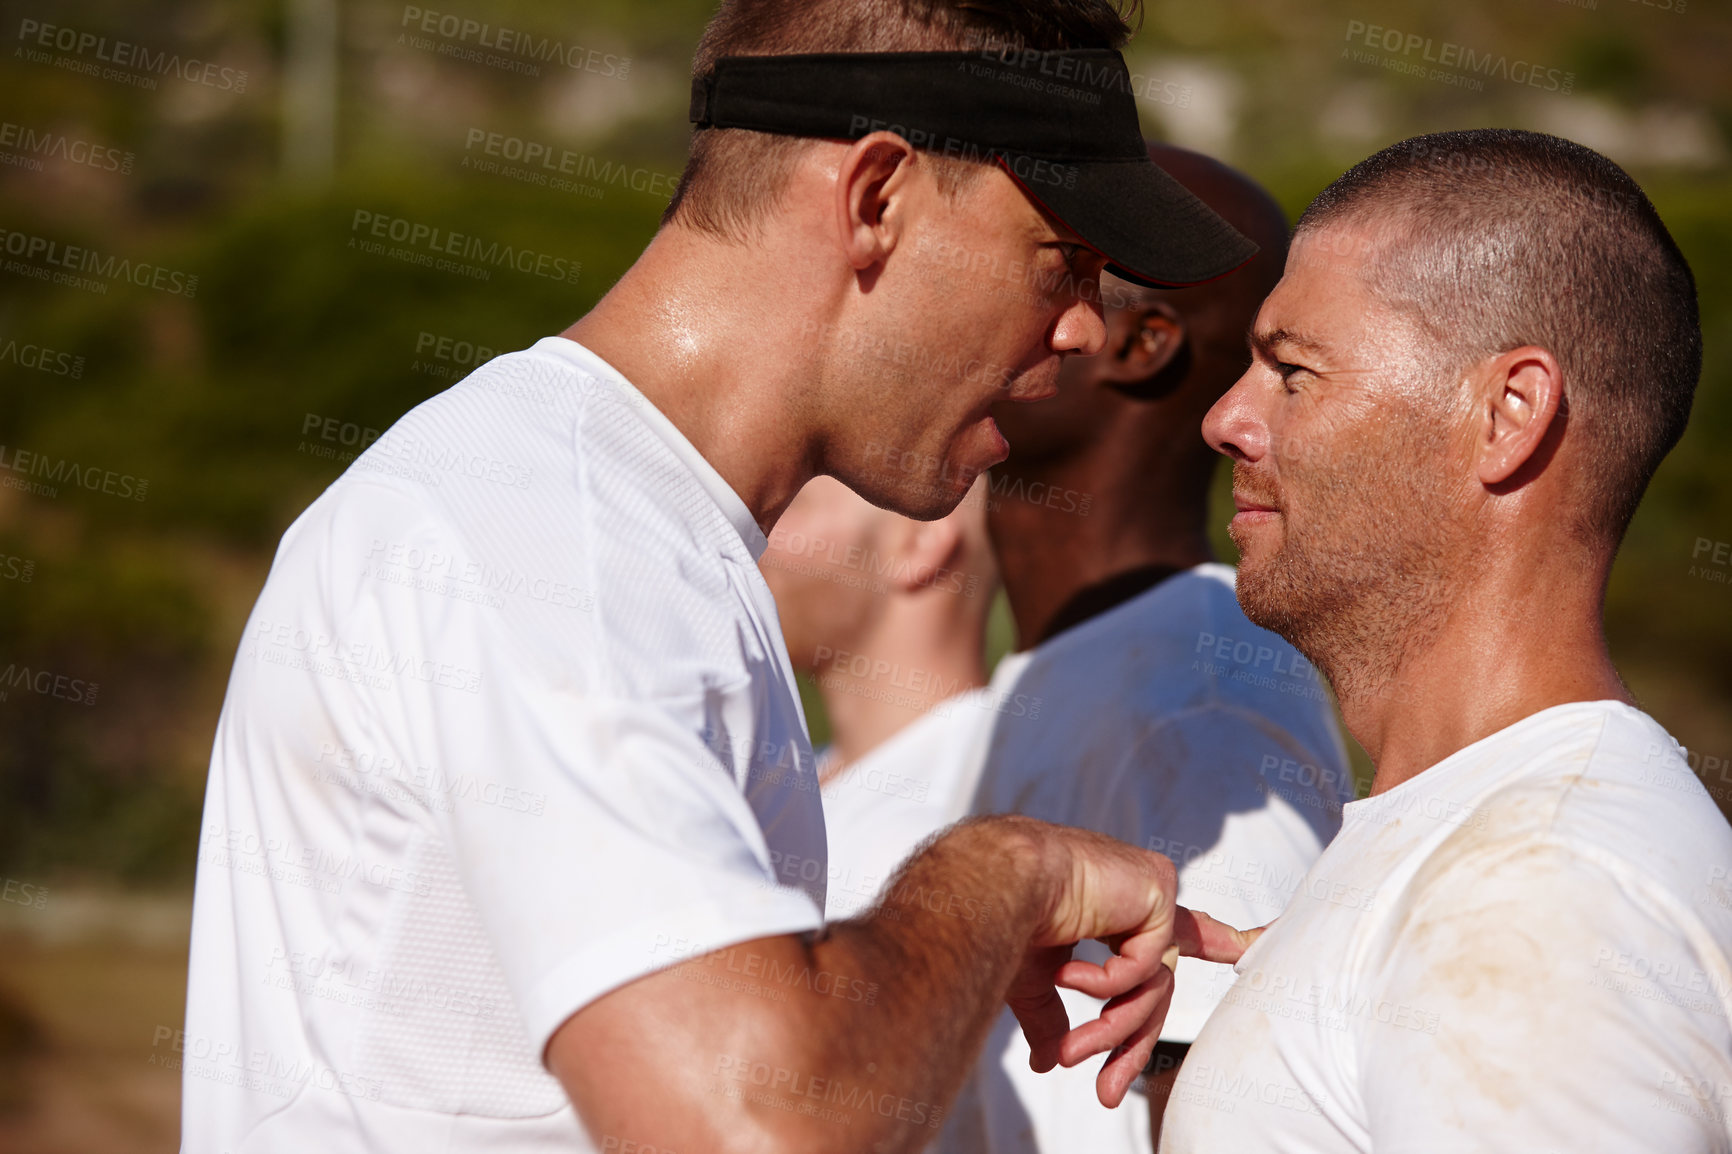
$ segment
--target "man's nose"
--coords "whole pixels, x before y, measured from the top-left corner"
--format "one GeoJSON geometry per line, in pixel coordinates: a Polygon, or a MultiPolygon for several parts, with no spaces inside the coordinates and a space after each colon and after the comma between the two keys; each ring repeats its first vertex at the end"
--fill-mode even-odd
{"type": "Polygon", "coordinates": [[[1105,348],[1107,333],[1102,304],[1097,295],[1095,299],[1077,299],[1063,312],[1055,323],[1049,339],[1049,346],[1054,353],[1093,356],[1105,348]]]}
{"type": "Polygon", "coordinates": [[[1269,441],[1267,425],[1258,412],[1255,404],[1254,378],[1260,369],[1254,364],[1211,408],[1205,417],[1202,426],[1203,437],[1215,450],[1236,461],[1257,461],[1267,453],[1269,441]]]}

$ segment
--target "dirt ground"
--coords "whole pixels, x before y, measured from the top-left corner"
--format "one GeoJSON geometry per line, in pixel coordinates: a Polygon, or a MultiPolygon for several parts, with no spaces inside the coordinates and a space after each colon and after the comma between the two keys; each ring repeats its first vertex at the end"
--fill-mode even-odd
{"type": "Polygon", "coordinates": [[[179,1145],[179,1076],[172,1067],[172,1035],[184,1021],[189,897],[51,894],[44,910],[8,911],[0,923],[0,1154],[174,1154],[179,1145]]]}

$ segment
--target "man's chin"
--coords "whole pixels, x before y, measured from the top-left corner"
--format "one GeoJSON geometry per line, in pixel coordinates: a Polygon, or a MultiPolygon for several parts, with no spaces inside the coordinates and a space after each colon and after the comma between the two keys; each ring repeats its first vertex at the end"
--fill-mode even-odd
{"type": "Polygon", "coordinates": [[[1283,626],[1291,628],[1293,605],[1276,571],[1275,559],[1271,556],[1252,554],[1241,557],[1237,567],[1235,587],[1240,608],[1252,623],[1274,632],[1283,633],[1283,626]]]}
{"type": "Polygon", "coordinates": [[[872,503],[891,512],[919,521],[937,520],[954,511],[969,491],[970,483],[954,478],[934,478],[910,477],[886,490],[863,495],[872,503]]]}

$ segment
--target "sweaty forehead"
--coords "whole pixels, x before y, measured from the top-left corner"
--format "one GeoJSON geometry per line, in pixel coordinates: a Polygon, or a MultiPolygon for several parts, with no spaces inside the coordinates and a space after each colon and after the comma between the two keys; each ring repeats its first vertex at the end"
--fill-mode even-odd
{"type": "Polygon", "coordinates": [[[1397,238],[1391,223],[1351,219],[1301,228],[1290,240],[1285,271],[1290,274],[1297,270],[1343,277],[1351,276],[1363,280],[1379,265],[1387,261],[1397,238]]]}

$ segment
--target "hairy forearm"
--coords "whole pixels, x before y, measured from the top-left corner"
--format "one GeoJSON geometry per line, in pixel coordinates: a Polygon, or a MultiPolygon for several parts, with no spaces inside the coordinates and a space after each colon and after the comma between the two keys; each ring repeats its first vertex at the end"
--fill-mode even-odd
{"type": "Polygon", "coordinates": [[[1123,1045],[1099,1077],[1103,1102],[1115,1102],[1147,1058],[1169,974],[1159,963],[1173,932],[1172,867],[1166,860],[1098,835],[1001,815],[965,822],[915,856],[891,882],[879,906],[862,918],[833,925],[814,939],[788,935],[741,943],[646,976],[578,1011],[555,1036],[547,1056],[597,1141],[632,1141],[658,1150],[775,1152],[918,1151],[930,1143],[1002,1006],[1010,1002],[1028,1035],[1037,1070],[1123,1045]],[[1104,969],[1068,970],[1064,982],[1101,997],[1122,994],[1097,1021],[1069,1033],[1054,985],[1075,941],[1099,936],[1126,954],[1104,969]]]}
{"type": "Polygon", "coordinates": [[[1051,892],[1050,861],[1032,822],[1017,818],[991,818],[964,823],[911,860],[890,882],[879,904],[865,917],[832,925],[825,937],[810,946],[815,966],[838,972],[858,973],[879,987],[874,1006],[835,1000],[806,1036],[815,1064],[878,1086],[902,1100],[926,1106],[924,1126],[882,1116],[853,1136],[860,1149],[918,1149],[924,1146],[977,1056],[1004,1003],[1006,990],[1020,966],[1030,938],[1046,917],[1051,892]]]}
{"type": "Polygon", "coordinates": [[[751,1151],[755,1154],[919,1151],[931,1143],[988,1032],[1042,914],[1051,854],[1026,818],[994,818],[964,823],[919,854],[900,871],[877,908],[863,918],[832,924],[816,941],[790,936],[743,943],[656,973],[579,1013],[556,1038],[548,1056],[599,1144],[614,1138],[660,1150],[751,1151]],[[599,1058],[610,1067],[605,1078],[583,1077],[599,1058]]]}

